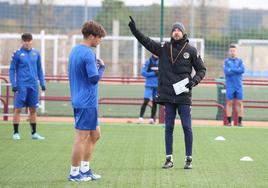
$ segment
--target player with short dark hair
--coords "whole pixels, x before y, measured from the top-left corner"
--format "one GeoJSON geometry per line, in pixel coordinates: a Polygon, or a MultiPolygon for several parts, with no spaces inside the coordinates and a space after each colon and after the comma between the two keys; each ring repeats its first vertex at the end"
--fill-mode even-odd
{"type": "Polygon", "coordinates": [[[157,93],[158,79],[158,58],[156,55],[152,55],[145,63],[142,68],[141,73],[141,75],[145,78],[145,82],[144,99],[143,103],[140,110],[140,116],[138,122],[138,123],[142,123],[143,122],[143,118],[146,108],[146,107],[150,101],[151,100],[152,100],[152,104],[151,115],[149,121],[150,124],[154,124],[155,122],[155,117],[157,109],[157,103],[155,102],[155,98],[157,93]]]}
{"type": "Polygon", "coordinates": [[[75,136],[71,160],[71,167],[70,174],[68,178],[71,181],[86,181],[100,179],[101,176],[93,173],[89,164],[92,157],[95,145],[100,136],[100,128],[98,124],[98,82],[102,77],[105,67],[104,63],[101,59],[96,59],[96,56],[92,48],[96,47],[101,42],[101,38],[105,37],[105,30],[101,25],[93,21],[88,21],[83,26],[81,31],[83,35],[83,39],[81,43],[75,46],[72,50],[69,57],[69,74],[68,72],[72,105],[74,111],[75,127],[76,131],[75,136]]]}
{"type": "Polygon", "coordinates": [[[32,41],[33,39],[32,34],[30,33],[25,33],[21,35],[21,39],[24,41],[32,41]]]}
{"type": "Polygon", "coordinates": [[[22,107],[29,107],[29,117],[30,123],[32,130],[32,139],[42,140],[46,138],[39,135],[36,131],[36,108],[38,108],[39,102],[39,97],[38,80],[39,80],[42,91],[46,90],[43,71],[41,63],[41,59],[40,55],[38,51],[32,48],[32,42],[33,38],[31,33],[24,33],[21,37],[22,43],[22,47],[13,54],[10,66],[9,72],[9,76],[12,88],[15,95],[14,107],[13,126],[14,130],[13,139],[17,140],[21,139],[19,132],[20,115],[22,107]]]}
{"type": "Polygon", "coordinates": [[[232,44],[229,47],[229,55],[230,57],[225,59],[224,64],[224,71],[226,82],[226,110],[228,123],[227,126],[231,126],[232,118],[231,119],[232,114],[233,102],[234,99],[237,99],[235,108],[238,114],[238,126],[242,127],[242,120],[244,112],[243,101],[243,83],[242,76],[245,71],[245,66],[242,60],[243,59],[238,58],[237,55],[237,49],[236,45],[232,44]]]}

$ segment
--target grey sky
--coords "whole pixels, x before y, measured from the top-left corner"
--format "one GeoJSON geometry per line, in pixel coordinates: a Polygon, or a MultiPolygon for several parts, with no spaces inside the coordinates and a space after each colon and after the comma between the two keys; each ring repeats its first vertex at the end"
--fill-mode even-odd
{"type": "MultiPolygon", "coordinates": [[[[229,2],[229,7],[234,8],[240,8],[259,9],[268,9],[268,4],[267,0],[229,0],[229,2]]],[[[100,6],[102,1],[102,0],[44,0],[44,2],[54,2],[55,4],[66,5],[85,5],[85,2],[87,1],[88,6],[92,6],[92,5],[96,6],[100,6]]],[[[124,1],[126,5],[132,5],[136,6],[143,5],[149,5],[153,3],[159,3],[160,5],[161,0],[122,0],[124,1]]],[[[177,4],[181,4],[182,0],[164,0],[164,4],[167,6],[171,6],[177,4]]],[[[17,2],[25,2],[25,0],[0,0],[1,2],[5,1],[9,1],[10,3],[17,2]]],[[[36,3],[40,1],[41,0],[29,0],[29,2],[36,3]]],[[[228,1],[228,0],[221,0],[224,2],[228,1]]]]}

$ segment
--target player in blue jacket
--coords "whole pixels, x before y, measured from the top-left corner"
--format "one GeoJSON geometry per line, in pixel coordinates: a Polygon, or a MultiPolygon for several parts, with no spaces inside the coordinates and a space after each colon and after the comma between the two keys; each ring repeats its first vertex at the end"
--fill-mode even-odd
{"type": "Polygon", "coordinates": [[[226,109],[228,122],[227,126],[231,126],[231,120],[232,112],[233,100],[237,98],[237,105],[235,108],[238,114],[238,126],[242,126],[242,119],[244,111],[243,104],[243,88],[242,75],[245,71],[245,67],[243,62],[241,58],[237,58],[237,49],[235,45],[230,45],[229,49],[229,53],[230,57],[225,59],[224,64],[224,71],[226,82],[226,100],[227,98],[226,105],[226,109]]]}
{"type": "Polygon", "coordinates": [[[33,38],[30,33],[25,33],[21,35],[22,43],[22,47],[13,53],[9,71],[9,76],[13,92],[15,96],[14,107],[13,125],[14,129],[13,140],[19,140],[20,138],[18,127],[19,127],[21,109],[24,107],[29,107],[29,117],[30,123],[32,130],[32,139],[36,139],[41,140],[46,138],[39,135],[36,131],[36,108],[38,108],[39,102],[39,98],[38,79],[42,90],[45,91],[45,83],[43,71],[41,64],[41,59],[40,55],[38,51],[32,48],[32,42],[33,38]]]}
{"type": "Polygon", "coordinates": [[[74,47],[71,52],[69,58],[69,79],[71,98],[72,106],[74,111],[75,127],[75,136],[71,160],[71,167],[70,174],[68,178],[71,181],[86,181],[100,179],[101,176],[93,173],[89,164],[92,157],[95,145],[100,136],[100,128],[98,125],[98,82],[102,76],[105,68],[104,61],[95,59],[97,58],[92,48],[96,47],[101,42],[101,38],[105,37],[105,31],[103,27],[94,21],[88,21],[83,25],[82,30],[83,38],[82,42],[74,47]]]}
{"type": "Polygon", "coordinates": [[[157,109],[157,103],[155,102],[155,98],[157,93],[158,79],[158,57],[154,55],[152,55],[145,63],[142,68],[141,73],[142,76],[146,79],[145,84],[144,97],[144,101],[141,107],[140,112],[140,116],[138,122],[138,123],[142,123],[143,121],[143,117],[147,106],[150,100],[151,99],[152,99],[152,103],[151,116],[149,122],[150,124],[154,124],[155,122],[154,118],[155,118],[156,113],[157,109]]]}

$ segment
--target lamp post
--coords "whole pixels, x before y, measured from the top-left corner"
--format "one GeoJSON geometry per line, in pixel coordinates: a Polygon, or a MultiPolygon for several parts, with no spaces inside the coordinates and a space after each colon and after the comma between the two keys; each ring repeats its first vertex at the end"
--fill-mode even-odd
{"type": "Polygon", "coordinates": [[[161,6],[160,21],[160,41],[163,41],[163,29],[164,15],[164,0],[161,0],[161,6]]]}
{"type": "Polygon", "coordinates": [[[86,22],[88,18],[88,0],[85,0],[84,13],[84,22],[86,22]]]}

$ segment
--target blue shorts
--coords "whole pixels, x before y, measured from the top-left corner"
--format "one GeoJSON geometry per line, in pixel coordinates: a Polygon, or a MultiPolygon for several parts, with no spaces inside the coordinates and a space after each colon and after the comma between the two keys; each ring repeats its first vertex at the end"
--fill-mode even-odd
{"type": "Polygon", "coordinates": [[[157,88],[155,87],[145,87],[144,94],[144,98],[151,99],[155,99],[157,94],[157,88]]]}
{"type": "Polygon", "coordinates": [[[17,108],[29,107],[36,108],[39,106],[39,94],[38,85],[34,86],[20,86],[19,85],[18,90],[15,94],[15,96],[14,107],[17,108]]]}
{"type": "Polygon", "coordinates": [[[75,128],[79,130],[96,130],[96,128],[98,125],[98,111],[97,107],[95,108],[74,108],[74,114],[75,124],[75,128]]]}
{"type": "Polygon", "coordinates": [[[243,89],[236,90],[234,89],[226,89],[226,99],[229,100],[237,99],[238,100],[243,100],[244,96],[243,98],[243,89]]]}

